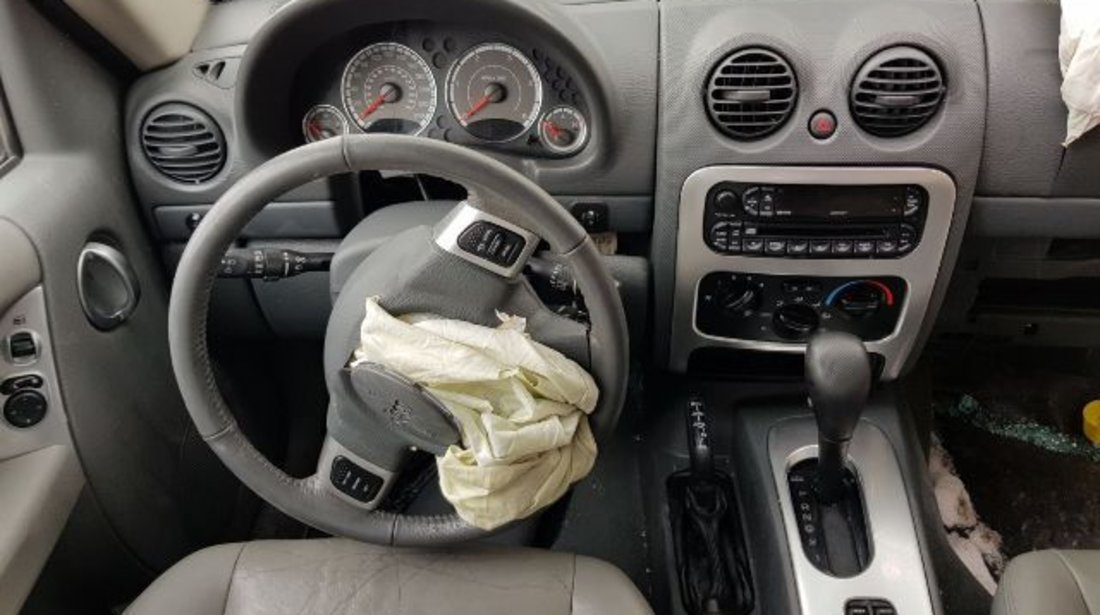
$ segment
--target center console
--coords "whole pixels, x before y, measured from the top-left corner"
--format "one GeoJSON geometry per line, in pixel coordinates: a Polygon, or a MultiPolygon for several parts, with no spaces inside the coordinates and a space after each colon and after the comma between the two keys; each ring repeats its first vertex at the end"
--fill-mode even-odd
{"type": "Polygon", "coordinates": [[[817,331],[844,331],[864,341],[884,379],[895,379],[913,348],[927,312],[948,236],[955,203],[955,186],[949,175],[933,168],[912,168],[714,166],[699,170],[687,177],[680,198],[670,368],[684,372],[695,351],[706,347],[793,353],[804,353],[806,340],[817,331]]]}

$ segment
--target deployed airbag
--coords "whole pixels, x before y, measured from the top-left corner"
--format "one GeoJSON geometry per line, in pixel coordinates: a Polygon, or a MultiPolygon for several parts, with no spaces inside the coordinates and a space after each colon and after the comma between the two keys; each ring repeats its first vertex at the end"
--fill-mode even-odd
{"type": "Polygon", "coordinates": [[[1061,33],[1059,39],[1059,56],[1063,81],[1061,93],[1068,110],[1066,146],[1100,123],[1100,3],[1096,0],[1062,0],[1061,33]]]}
{"type": "Polygon", "coordinates": [[[359,346],[351,367],[367,362],[379,364],[419,384],[439,400],[455,420],[462,434],[462,445],[452,445],[437,462],[441,491],[464,520],[487,531],[530,515],[558,500],[572,484],[587,475],[593,466],[598,451],[586,416],[595,409],[599,393],[593,378],[576,363],[555,350],[535,341],[526,332],[526,319],[497,313],[502,323],[494,328],[428,315],[409,315],[398,318],[389,314],[373,299],[367,299],[359,346]]]}

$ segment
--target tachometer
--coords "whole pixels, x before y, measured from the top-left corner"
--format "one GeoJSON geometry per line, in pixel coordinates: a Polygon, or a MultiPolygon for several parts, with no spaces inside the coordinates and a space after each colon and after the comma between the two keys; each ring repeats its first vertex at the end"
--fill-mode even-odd
{"type": "Polygon", "coordinates": [[[354,123],[366,132],[417,134],[423,131],[432,120],[436,110],[437,86],[430,68],[423,58],[409,47],[395,43],[376,43],[358,52],[349,62],[343,74],[341,89],[346,111],[354,123]]]}
{"type": "Polygon", "coordinates": [[[535,67],[523,53],[510,46],[497,43],[487,43],[475,47],[462,56],[451,69],[447,82],[448,103],[455,118],[471,134],[485,141],[502,142],[514,139],[530,129],[536,120],[542,104],[542,81],[535,67]]]}

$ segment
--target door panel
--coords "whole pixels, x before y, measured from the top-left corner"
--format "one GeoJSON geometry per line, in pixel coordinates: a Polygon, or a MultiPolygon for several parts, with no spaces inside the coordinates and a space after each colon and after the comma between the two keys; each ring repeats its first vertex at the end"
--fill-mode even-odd
{"type": "MultiPolygon", "coordinates": [[[[167,285],[134,205],[125,162],[121,124],[121,84],[24,0],[0,1],[0,77],[21,157],[0,179],[0,315],[18,300],[37,294],[42,303],[40,334],[57,369],[47,386],[58,404],[51,404],[43,423],[30,429],[43,433],[56,417],[60,427],[54,438],[64,450],[32,446],[11,433],[16,428],[0,419],[0,461],[18,452],[21,465],[40,458],[71,491],[64,455],[73,451],[87,480],[86,494],[109,524],[113,539],[126,546],[118,550],[151,575],[198,547],[196,539],[188,535],[183,502],[188,499],[179,477],[180,451],[191,426],[172,375],[167,346],[167,285]],[[84,316],[78,296],[76,276],[79,253],[88,241],[104,241],[127,255],[142,289],[140,304],[126,323],[108,332],[95,329],[84,316]]],[[[61,503],[34,499],[40,491],[30,487],[16,504],[40,509],[41,519],[65,519],[76,495],[61,503]]],[[[100,569],[119,566],[97,560],[98,552],[81,553],[87,584],[92,584],[100,569]]],[[[9,589],[2,568],[6,551],[0,542],[0,586],[9,589]]],[[[30,531],[13,526],[1,528],[0,541],[7,532],[30,531]]],[[[0,507],[17,492],[9,489],[0,498],[0,507]]],[[[0,466],[0,488],[11,478],[0,466]]]]}

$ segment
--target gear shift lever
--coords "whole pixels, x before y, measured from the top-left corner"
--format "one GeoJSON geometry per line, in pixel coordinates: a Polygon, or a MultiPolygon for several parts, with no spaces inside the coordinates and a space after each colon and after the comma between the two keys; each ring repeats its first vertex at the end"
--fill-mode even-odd
{"type": "Polygon", "coordinates": [[[805,358],[805,369],[809,390],[809,399],[817,421],[819,450],[817,484],[817,494],[822,505],[836,503],[844,494],[845,465],[849,443],[868,399],[871,383],[871,367],[867,352],[861,340],[852,334],[832,331],[818,333],[809,340],[805,358]]]}

